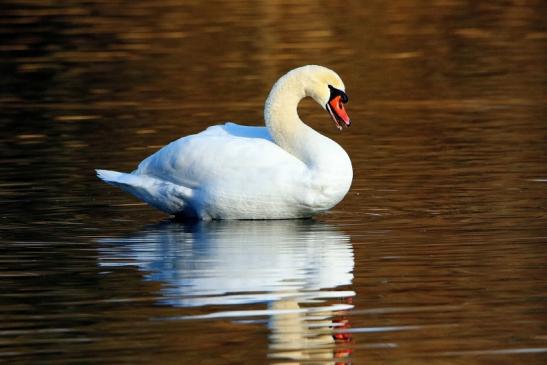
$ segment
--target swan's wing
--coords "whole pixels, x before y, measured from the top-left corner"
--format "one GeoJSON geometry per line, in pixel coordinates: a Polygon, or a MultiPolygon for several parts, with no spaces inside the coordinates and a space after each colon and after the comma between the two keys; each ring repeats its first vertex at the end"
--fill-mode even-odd
{"type": "Polygon", "coordinates": [[[202,133],[219,136],[220,135],[226,136],[228,135],[236,137],[251,138],[258,138],[274,142],[267,128],[266,127],[250,126],[245,126],[229,122],[223,125],[218,125],[210,127],[202,133]]]}
{"type": "Polygon", "coordinates": [[[273,179],[281,181],[292,178],[305,169],[305,165],[295,157],[282,149],[273,142],[267,129],[263,127],[251,127],[229,123],[210,127],[201,133],[181,138],[167,145],[140,163],[136,173],[151,176],[193,189],[213,184],[221,185],[227,188],[233,186],[240,190],[252,182],[267,182],[273,179]]]}

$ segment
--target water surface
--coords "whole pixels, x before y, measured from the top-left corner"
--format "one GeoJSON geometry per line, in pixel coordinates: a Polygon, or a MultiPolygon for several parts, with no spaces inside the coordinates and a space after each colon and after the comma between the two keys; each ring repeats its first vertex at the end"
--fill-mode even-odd
{"type": "Polygon", "coordinates": [[[547,362],[547,99],[547,10],[541,1],[476,4],[455,0],[424,4],[407,1],[334,2],[294,2],[72,1],[59,4],[28,0],[4,2],[0,11],[0,114],[2,159],[0,174],[1,226],[0,363],[193,363],[216,364],[264,363],[445,364],[543,364],[547,362]],[[273,82],[290,68],[313,63],[332,67],[343,77],[350,99],[351,128],[339,134],[324,111],[308,100],[301,104],[299,114],[312,126],[340,143],[350,153],[354,167],[354,183],[346,199],[330,212],[306,221],[177,223],[95,178],[93,168],[131,171],[140,160],[172,140],[224,121],[261,125],[263,102],[273,82]]]}

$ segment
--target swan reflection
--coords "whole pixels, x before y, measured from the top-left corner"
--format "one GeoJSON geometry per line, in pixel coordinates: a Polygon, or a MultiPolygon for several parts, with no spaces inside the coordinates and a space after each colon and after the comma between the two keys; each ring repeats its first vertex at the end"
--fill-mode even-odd
{"type": "Polygon", "coordinates": [[[352,284],[354,263],[353,252],[349,236],[338,231],[335,227],[310,220],[294,221],[217,221],[186,224],[167,222],[146,228],[130,237],[101,239],[100,266],[136,266],[143,272],[146,279],[162,283],[160,302],[178,307],[215,306],[226,306],[226,310],[198,316],[186,316],[182,319],[267,317],[270,331],[271,357],[289,359],[334,359],[335,338],[344,339],[339,329],[348,322],[340,318],[341,311],[352,309],[350,301],[355,292],[334,288],[352,284]],[[264,310],[246,310],[243,305],[264,303],[264,310]]]}

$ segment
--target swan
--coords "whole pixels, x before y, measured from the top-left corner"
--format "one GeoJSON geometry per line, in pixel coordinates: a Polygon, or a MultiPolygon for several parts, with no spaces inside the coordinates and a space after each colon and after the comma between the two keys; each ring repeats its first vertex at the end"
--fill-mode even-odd
{"type": "Polygon", "coordinates": [[[323,66],[309,65],[291,70],[275,83],[265,103],[264,116],[266,127],[246,126],[230,123],[212,126],[200,133],[184,137],[170,143],[142,161],[134,172],[128,173],[97,169],[96,173],[100,179],[133,195],[161,211],[181,217],[190,217],[204,220],[221,219],[278,219],[305,218],[330,209],[340,202],[349,190],[353,176],[351,160],[346,152],[340,145],[306,125],[298,116],[297,107],[302,98],[311,97],[328,112],[339,130],[350,126],[350,120],[344,106],[348,101],[343,81],[335,72],[323,66]]]}

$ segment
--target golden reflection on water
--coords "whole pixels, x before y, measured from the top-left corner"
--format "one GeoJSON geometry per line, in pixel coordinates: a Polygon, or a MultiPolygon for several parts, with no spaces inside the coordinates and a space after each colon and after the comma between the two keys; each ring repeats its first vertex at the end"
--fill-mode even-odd
{"type": "MultiPolygon", "coordinates": [[[[0,112],[2,161],[0,165],[1,237],[0,269],[3,280],[0,360],[34,362],[176,363],[206,361],[217,363],[303,362],[314,356],[320,362],[451,364],[514,363],[545,364],[547,351],[545,325],[547,207],[546,38],[544,1],[476,2],[438,0],[424,4],[413,1],[326,2],[246,1],[189,2],[180,0],[55,2],[8,0],[0,11],[0,112]],[[158,261],[133,258],[132,264],[103,267],[105,239],[119,239],[137,234],[141,226],[166,218],[126,196],[110,190],[94,179],[94,167],[131,171],[141,159],[171,140],[226,120],[261,125],[263,102],[273,82],[288,69],[311,62],[335,68],[347,85],[352,128],[339,135],[322,110],[310,101],[303,102],[299,112],[310,125],[340,142],[351,156],[356,174],[351,192],[337,208],[317,219],[349,239],[354,257],[353,282],[312,291],[307,298],[277,298],[271,308],[313,309],[312,296],[331,291],[337,296],[326,301],[345,305],[346,291],[355,292],[352,310],[266,314],[256,321],[245,317],[197,319],[216,313],[269,310],[263,304],[225,303],[231,297],[255,298],[269,290],[212,294],[214,305],[177,306],[174,282],[156,275],[170,267],[145,266],[158,261]]],[[[177,238],[171,252],[195,252],[177,246],[177,238]]],[[[163,242],[156,235],[147,245],[163,242]]]]}

